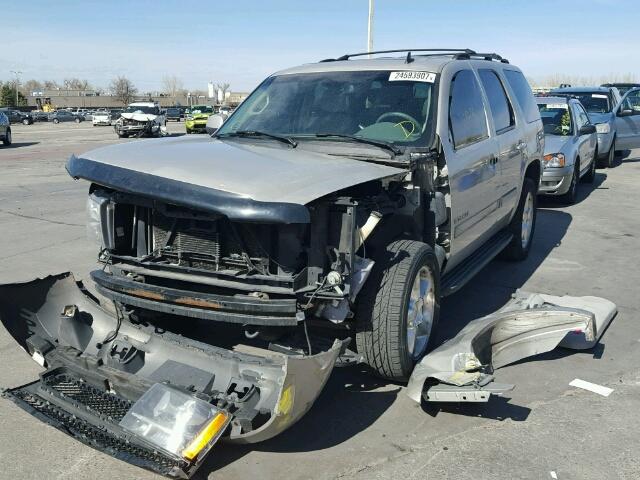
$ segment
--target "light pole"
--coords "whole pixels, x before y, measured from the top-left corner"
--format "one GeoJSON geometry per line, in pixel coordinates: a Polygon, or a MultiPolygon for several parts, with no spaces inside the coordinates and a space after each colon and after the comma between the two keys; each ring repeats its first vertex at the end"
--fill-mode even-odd
{"type": "Polygon", "coordinates": [[[369,0],[368,28],[367,32],[368,34],[368,52],[373,51],[373,28],[374,6],[374,0],[369,0]]]}
{"type": "Polygon", "coordinates": [[[11,73],[15,74],[16,78],[15,85],[16,97],[16,101],[15,106],[17,109],[18,105],[18,99],[19,101],[18,93],[19,79],[19,75],[23,73],[24,72],[18,71],[11,71],[11,73]]]}

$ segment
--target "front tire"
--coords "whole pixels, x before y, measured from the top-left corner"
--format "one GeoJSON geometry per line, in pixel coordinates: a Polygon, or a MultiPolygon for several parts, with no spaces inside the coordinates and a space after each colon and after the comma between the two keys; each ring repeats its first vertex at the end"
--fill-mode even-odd
{"type": "Polygon", "coordinates": [[[10,146],[12,143],[12,137],[11,130],[9,129],[7,129],[5,136],[5,137],[3,140],[3,145],[6,146],[10,146]]]}
{"type": "Polygon", "coordinates": [[[537,213],[537,203],[536,186],[531,178],[525,178],[523,184],[520,200],[515,214],[509,225],[508,230],[513,234],[513,238],[502,253],[502,257],[508,260],[515,261],[520,261],[526,259],[529,253],[535,228],[536,217],[537,213]]]}
{"type": "Polygon", "coordinates": [[[564,194],[558,197],[561,202],[567,205],[571,205],[575,203],[577,196],[577,191],[579,179],[579,171],[580,173],[579,161],[580,160],[576,159],[570,185],[568,191],[564,194]]]}
{"type": "Polygon", "coordinates": [[[394,381],[407,381],[416,363],[428,350],[439,315],[440,291],[440,274],[438,261],[432,248],[424,243],[411,240],[400,240],[390,243],[378,257],[372,272],[357,300],[356,319],[356,346],[364,360],[380,377],[394,381]]]}
{"type": "Polygon", "coordinates": [[[588,172],[581,180],[585,183],[594,183],[596,174],[596,167],[597,159],[598,155],[597,148],[596,149],[588,172]]]}
{"type": "Polygon", "coordinates": [[[75,123],[79,124],[81,120],[78,118],[76,118],[75,121],[75,123]]]}
{"type": "Polygon", "coordinates": [[[22,120],[22,122],[24,125],[28,125],[30,124],[29,120],[25,118],[25,119],[22,120]]]}

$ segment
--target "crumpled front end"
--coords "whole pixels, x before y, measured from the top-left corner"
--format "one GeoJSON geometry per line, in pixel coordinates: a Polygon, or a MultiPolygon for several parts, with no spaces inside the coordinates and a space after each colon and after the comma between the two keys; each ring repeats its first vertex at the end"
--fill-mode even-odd
{"type": "Polygon", "coordinates": [[[555,296],[517,291],[513,299],[497,312],[471,322],[457,335],[425,356],[416,366],[409,381],[407,395],[418,403],[423,399],[428,402],[488,402],[490,395],[500,395],[513,389],[514,385],[499,384],[494,382],[494,370],[527,357],[550,351],[559,346],[575,349],[588,349],[594,346],[617,312],[616,304],[598,297],[587,297],[555,296]]]}
{"type": "Polygon", "coordinates": [[[260,442],[281,433],[307,412],[324,386],[344,345],[340,340],[317,354],[308,356],[280,352],[228,341],[223,347],[201,342],[146,323],[126,320],[118,307],[114,313],[104,308],[68,273],[26,283],[0,286],[0,319],[14,338],[45,370],[38,381],[3,391],[4,395],[35,416],[83,442],[115,457],[170,477],[187,478],[194,473],[219,437],[243,443],[260,442]]]}

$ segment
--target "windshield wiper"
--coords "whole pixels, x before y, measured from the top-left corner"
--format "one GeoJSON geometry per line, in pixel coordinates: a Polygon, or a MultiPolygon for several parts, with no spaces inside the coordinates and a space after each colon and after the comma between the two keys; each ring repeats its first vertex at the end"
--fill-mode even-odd
{"type": "Polygon", "coordinates": [[[248,130],[241,130],[239,131],[213,135],[217,138],[240,137],[265,137],[273,139],[288,144],[294,148],[297,147],[297,142],[289,137],[283,136],[278,135],[260,131],[248,130]]]}
{"type": "Polygon", "coordinates": [[[376,140],[360,137],[354,135],[331,133],[319,133],[312,136],[319,138],[338,138],[347,139],[355,142],[367,144],[376,146],[387,150],[393,153],[394,156],[403,153],[400,149],[387,142],[380,140],[376,140]]]}

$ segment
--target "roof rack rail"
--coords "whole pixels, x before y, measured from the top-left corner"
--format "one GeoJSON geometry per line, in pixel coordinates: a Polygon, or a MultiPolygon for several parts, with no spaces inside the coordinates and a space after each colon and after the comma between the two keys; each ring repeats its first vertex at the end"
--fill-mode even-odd
{"type": "MultiPolygon", "coordinates": [[[[476,51],[469,49],[450,49],[446,48],[442,49],[428,48],[430,49],[401,49],[385,50],[347,54],[337,58],[332,58],[321,60],[323,62],[344,61],[353,57],[373,55],[388,53],[401,53],[408,52],[409,54],[412,52],[440,52],[443,54],[455,55],[457,54],[476,55],[476,51]]],[[[408,59],[410,59],[411,55],[408,55],[408,59]]]]}
{"type": "Polygon", "coordinates": [[[498,54],[494,53],[468,53],[464,52],[455,55],[454,59],[482,59],[490,61],[495,60],[504,63],[508,64],[510,62],[505,58],[504,58],[498,54]]]}

